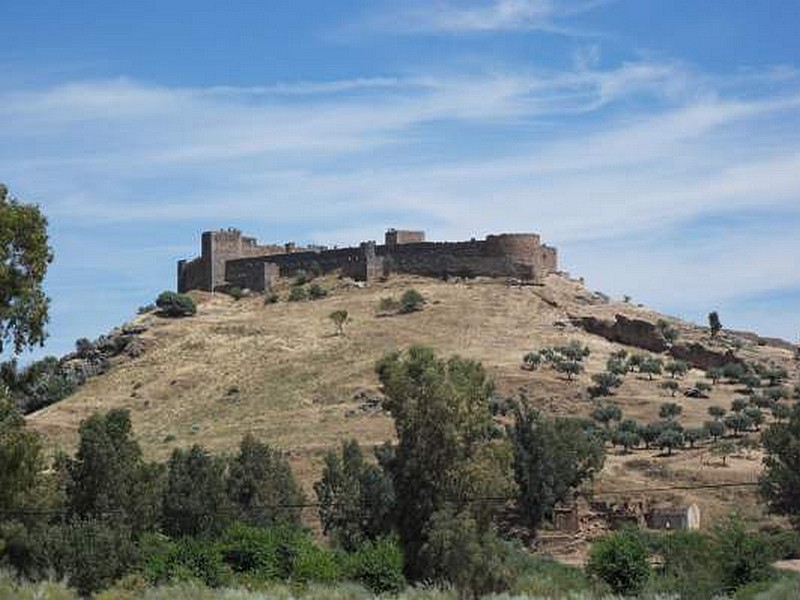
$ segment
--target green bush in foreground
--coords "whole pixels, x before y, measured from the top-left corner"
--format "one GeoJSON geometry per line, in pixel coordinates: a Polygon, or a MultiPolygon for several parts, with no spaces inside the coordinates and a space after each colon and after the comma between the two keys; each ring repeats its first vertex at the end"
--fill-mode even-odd
{"type": "Polygon", "coordinates": [[[607,584],[615,593],[625,595],[636,594],[642,591],[650,576],[649,557],[648,550],[634,531],[627,530],[611,534],[592,545],[587,566],[587,572],[607,584]]]}

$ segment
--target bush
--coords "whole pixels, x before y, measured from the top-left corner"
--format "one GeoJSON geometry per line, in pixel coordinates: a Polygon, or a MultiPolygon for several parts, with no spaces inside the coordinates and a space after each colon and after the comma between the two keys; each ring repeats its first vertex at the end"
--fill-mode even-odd
{"type": "Polygon", "coordinates": [[[644,587],[650,576],[649,558],[647,549],[635,532],[627,530],[608,535],[591,546],[586,572],[608,584],[614,593],[622,595],[639,593],[644,587]]]}
{"type": "Polygon", "coordinates": [[[309,288],[308,295],[311,300],[316,300],[324,298],[328,296],[328,291],[315,282],[309,288]]]}
{"type": "Polygon", "coordinates": [[[302,269],[300,269],[295,272],[293,282],[293,286],[302,286],[312,281],[313,277],[306,271],[302,269]]]}
{"type": "Polygon", "coordinates": [[[382,538],[373,542],[368,540],[355,552],[342,555],[343,573],[345,579],[361,583],[375,593],[397,592],[405,588],[406,582],[403,572],[403,555],[398,540],[394,538],[382,538]]]}
{"type": "Polygon", "coordinates": [[[158,297],[156,301],[156,305],[163,316],[172,317],[181,317],[192,316],[196,314],[196,306],[193,300],[190,296],[169,291],[164,291],[158,297]]]}
{"type": "Polygon", "coordinates": [[[264,294],[264,305],[274,304],[279,301],[279,296],[276,292],[268,291],[264,294]]]}
{"type": "Polygon", "coordinates": [[[751,582],[765,580],[771,575],[771,564],[773,555],[767,541],[760,535],[749,533],[740,518],[735,517],[716,527],[713,535],[714,543],[713,553],[717,566],[723,588],[727,591],[733,591],[751,582]]]}
{"type": "Polygon", "coordinates": [[[261,580],[284,580],[330,582],[341,579],[341,569],[336,557],[333,553],[317,546],[310,534],[297,528],[283,527],[263,529],[240,525],[234,525],[226,531],[218,545],[218,550],[226,566],[236,573],[249,574],[261,580]]]}
{"type": "Polygon", "coordinates": [[[400,312],[405,313],[409,313],[421,310],[425,302],[425,298],[419,292],[412,288],[413,289],[406,290],[402,295],[400,299],[400,305],[401,307],[400,312]]]}
{"type": "Polygon", "coordinates": [[[206,539],[186,537],[176,542],[167,542],[146,558],[144,569],[146,577],[153,583],[162,583],[180,581],[199,581],[210,587],[219,587],[230,582],[232,573],[230,568],[224,561],[218,545],[206,539]]]}
{"type": "Polygon", "coordinates": [[[308,291],[303,286],[299,285],[293,285],[290,289],[288,297],[288,301],[292,302],[303,301],[308,300],[308,291]]]}
{"type": "Polygon", "coordinates": [[[382,314],[388,314],[393,313],[399,311],[400,307],[400,303],[394,298],[390,297],[384,297],[379,301],[378,308],[378,312],[382,314]]]}
{"type": "Polygon", "coordinates": [[[38,566],[38,571],[50,573],[59,579],[64,579],[82,595],[86,595],[104,588],[128,572],[135,562],[135,549],[132,543],[129,530],[100,520],[87,519],[73,521],[67,524],[44,527],[34,532],[30,540],[32,555],[32,563],[38,566]]]}
{"type": "Polygon", "coordinates": [[[244,292],[239,286],[235,286],[230,288],[227,292],[228,295],[232,297],[236,301],[237,301],[244,297],[244,292]]]}

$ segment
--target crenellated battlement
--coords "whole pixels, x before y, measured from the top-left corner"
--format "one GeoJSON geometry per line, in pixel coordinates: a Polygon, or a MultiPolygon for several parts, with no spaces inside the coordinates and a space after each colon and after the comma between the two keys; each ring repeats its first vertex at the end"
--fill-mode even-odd
{"type": "Polygon", "coordinates": [[[202,233],[201,256],[190,261],[183,260],[178,262],[178,290],[184,292],[193,289],[210,290],[229,285],[261,291],[269,288],[276,277],[290,276],[300,269],[328,272],[339,271],[342,275],[366,282],[395,273],[404,273],[435,277],[459,276],[464,277],[511,277],[535,282],[557,269],[557,250],[541,243],[540,235],[529,233],[507,233],[487,236],[485,240],[475,240],[456,242],[427,242],[423,231],[387,230],[384,245],[364,241],[358,246],[336,249],[321,247],[298,247],[291,243],[280,245],[259,245],[255,238],[243,236],[239,230],[229,229],[202,233]]]}

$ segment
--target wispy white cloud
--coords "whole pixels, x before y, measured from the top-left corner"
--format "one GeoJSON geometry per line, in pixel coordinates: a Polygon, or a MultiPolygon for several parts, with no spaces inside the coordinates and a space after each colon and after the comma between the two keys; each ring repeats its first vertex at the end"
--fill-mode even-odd
{"type": "Polygon", "coordinates": [[[468,2],[452,2],[444,0],[434,0],[400,5],[395,5],[381,13],[370,15],[357,26],[393,33],[445,33],[449,34],[500,31],[529,31],[533,30],[566,35],[587,35],[587,31],[581,31],[567,24],[569,18],[610,3],[611,0],[486,0],[468,2]]]}
{"type": "MultiPolygon", "coordinates": [[[[0,92],[0,173],[20,196],[40,201],[59,231],[89,227],[97,231],[89,257],[75,244],[63,245],[55,270],[88,261],[114,270],[113,256],[127,228],[159,230],[147,263],[168,265],[158,272],[170,279],[175,245],[189,245],[199,228],[235,224],[278,241],[291,231],[318,242],[344,244],[378,236],[385,225],[426,226],[433,238],[461,238],[504,230],[536,230],[563,248],[563,263],[608,289],[674,305],[683,289],[701,302],[800,284],[792,261],[798,250],[793,235],[763,229],[749,233],[717,231],[712,244],[700,245],[686,225],[708,217],[779,211],[800,227],[800,88],[796,74],[787,69],[709,76],[677,63],[640,61],[601,70],[591,56],[565,71],[486,71],[469,75],[427,71],[408,76],[301,82],[250,87],[167,87],[122,78],[0,92]],[[666,229],[676,231],[677,249],[647,240],[666,229]],[[702,261],[686,254],[699,247],[711,257],[702,261]],[[677,273],[669,283],[657,271],[677,273]]],[[[153,271],[133,269],[134,287],[153,271]]]]}

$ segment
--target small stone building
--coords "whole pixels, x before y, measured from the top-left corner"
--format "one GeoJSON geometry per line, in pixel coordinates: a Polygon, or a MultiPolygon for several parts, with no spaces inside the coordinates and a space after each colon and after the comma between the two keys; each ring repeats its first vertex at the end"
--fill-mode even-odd
{"type": "Polygon", "coordinates": [[[655,508],[649,511],[645,516],[645,520],[648,528],[660,530],[696,530],[700,528],[700,508],[695,504],[683,507],[673,507],[655,508]]]}

